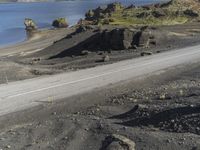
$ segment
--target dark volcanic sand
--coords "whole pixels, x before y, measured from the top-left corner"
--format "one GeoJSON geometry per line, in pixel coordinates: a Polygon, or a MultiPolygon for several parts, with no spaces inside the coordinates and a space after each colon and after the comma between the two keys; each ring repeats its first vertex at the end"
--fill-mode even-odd
{"type": "MultiPolygon", "coordinates": [[[[0,118],[0,149],[45,150],[57,149],[62,150],[95,150],[101,149],[106,137],[112,134],[124,135],[135,142],[137,150],[156,150],[165,149],[175,150],[179,149],[184,150],[195,150],[200,148],[200,107],[199,103],[200,71],[200,64],[192,64],[187,66],[180,66],[166,71],[168,72],[159,72],[152,76],[135,80],[132,80],[92,91],[88,93],[62,100],[59,102],[44,102],[38,107],[21,112],[4,116],[0,118]]],[[[1,57],[0,70],[0,83],[6,83],[6,76],[9,82],[19,80],[36,77],[47,74],[51,74],[97,66],[131,58],[140,57],[142,51],[148,51],[154,54],[158,52],[199,44],[200,38],[200,27],[198,22],[194,24],[157,27],[157,32],[165,33],[165,40],[155,47],[134,49],[119,51],[111,51],[111,53],[102,51],[96,51],[84,56],[67,56],[66,50],[71,50],[79,48],[80,43],[84,41],[93,34],[92,30],[73,35],[71,38],[66,38],[56,42],[52,45],[43,50],[33,53],[19,54],[7,57],[1,57]],[[110,55],[110,62],[101,62],[102,55],[110,55]]]]}
{"type": "Polygon", "coordinates": [[[151,76],[147,76],[136,80],[132,80],[92,91],[92,92],[65,99],[59,102],[45,102],[38,107],[25,111],[5,116],[1,118],[0,125],[0,148],[5,149],[7,146],[14,150],[23,149],[32,149],[36,150],[40,149],[79,150],[96,150],[100,149],[104,140],[108,135],[113,134],[123,135],[129,138],[135,142],[137,150],[186,150],[195,150],[200,148],[200,131],[199,126],[200,118],[199,103],[200,94],[199,90],[200,86],[200,63],[181,66],[173,68],[164,72],[158,72],[151,76]]]}

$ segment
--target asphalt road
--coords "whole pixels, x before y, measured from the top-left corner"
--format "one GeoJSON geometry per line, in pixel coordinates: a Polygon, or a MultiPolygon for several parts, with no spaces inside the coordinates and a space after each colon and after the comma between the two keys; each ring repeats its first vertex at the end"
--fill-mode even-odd
{"type": "Polygon", "coordinates": [[[0,116],[25,109],[35,106],[39,105],[45,102],[58,100],[93,90],[93,89],[116,83],[122,81],[138,77],[175,66],[185,64],[198,62],[200,59],[200,46],[195,46],[158,54],[130,60],[123,61],[116,63],[78,71],[49,76],[43,76],[43,77],[9,83],[8,84],[0,85],[0,116]]]}

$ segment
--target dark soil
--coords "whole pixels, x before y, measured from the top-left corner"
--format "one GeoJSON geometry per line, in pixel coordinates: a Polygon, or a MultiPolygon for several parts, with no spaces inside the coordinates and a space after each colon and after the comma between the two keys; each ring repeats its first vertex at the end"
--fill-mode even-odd
{"type": "Polygon", "coordinates": [[[34,150],[43,149],[48,149],[90,150],[97,150],[102,148],[109,136],[113,134],[122,135],[136,142],[136,150],[153,150],[168,149],[175,150],[179,149],[184,150],[192,150],[200,148],[199,140],[200,136],[199,124],[200,108],[199,96],[200,96],[199,88],[200,82],[200,64],[192,64],[187,66],[182,66],[176,67],[165,72],[158,72],[151,76],[145,78],[119,83],[115,85],[111,85],[102,89],[97,89],[89,93],[72,97],[59,102],[45,103],[38,107],[2,117],[0,123],[0,148],[17,150],[20,149],[30,149],[34,150]]]}

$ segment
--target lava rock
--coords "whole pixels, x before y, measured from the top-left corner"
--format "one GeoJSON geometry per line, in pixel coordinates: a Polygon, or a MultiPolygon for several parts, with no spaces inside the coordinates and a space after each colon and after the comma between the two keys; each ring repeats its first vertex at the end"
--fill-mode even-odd
{"type": "Polygon", "coordinates": [[[32,30],[36,30],[37,29],[37,25],[36,24],[33,20],[29,18],[25,18],[24,24],[26,28],[26,30],[31,31],[32,30]]]}
{"type": "Polygon", "coordinates": [[[101,45],[103,45],[107,48],[109,48],[113,50],[118,50],[129,49],[133,47],[132,42],[133,44],[133,38],[135,34],[135,32],[128,29],[115,29],[111,31],[104,31],[101,36],[100,41],[101,39],[101,45]]]}
{"type": "Polygon", "coordinates": [[[52,26],[54,26],[56,28],[67,28],[69,26],[65,18],[59,18],[53,21],[52,26]]]}
{"type": "Polygon", "coordinates": [[[184,11],[184,14],[191,17],[199,17],[199,14],[194,11],[190,9],[188,9],[184,11]]]}
{"type": "Polygon", "coordinates": [[[123,136],[115,134],[111,135],[107,137],[106,138],[103,142],[101,150],[135,150],[135,144],[136,146],[135,142],[123,136]]]}

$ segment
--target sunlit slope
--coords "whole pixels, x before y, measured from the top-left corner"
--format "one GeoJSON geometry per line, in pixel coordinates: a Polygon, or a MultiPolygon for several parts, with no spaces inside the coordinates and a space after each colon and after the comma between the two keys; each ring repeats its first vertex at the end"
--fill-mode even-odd
{"type": "Polygon", "coordinates": [[[199,20],[200,16],[200,1],[198,0],[170,0],[172,1],[145,6],[138,7],[133,5],[126,7],[119,3],[114,3],[107,6],[107,8],[100,8],[100,7],[94,10],[90,10],[86,15],[86,20],[91,21],[92,21],[96,24],[112,24],[133,25],[166,25],[181,24],[192,21],[196,21],[199,20]]]}

